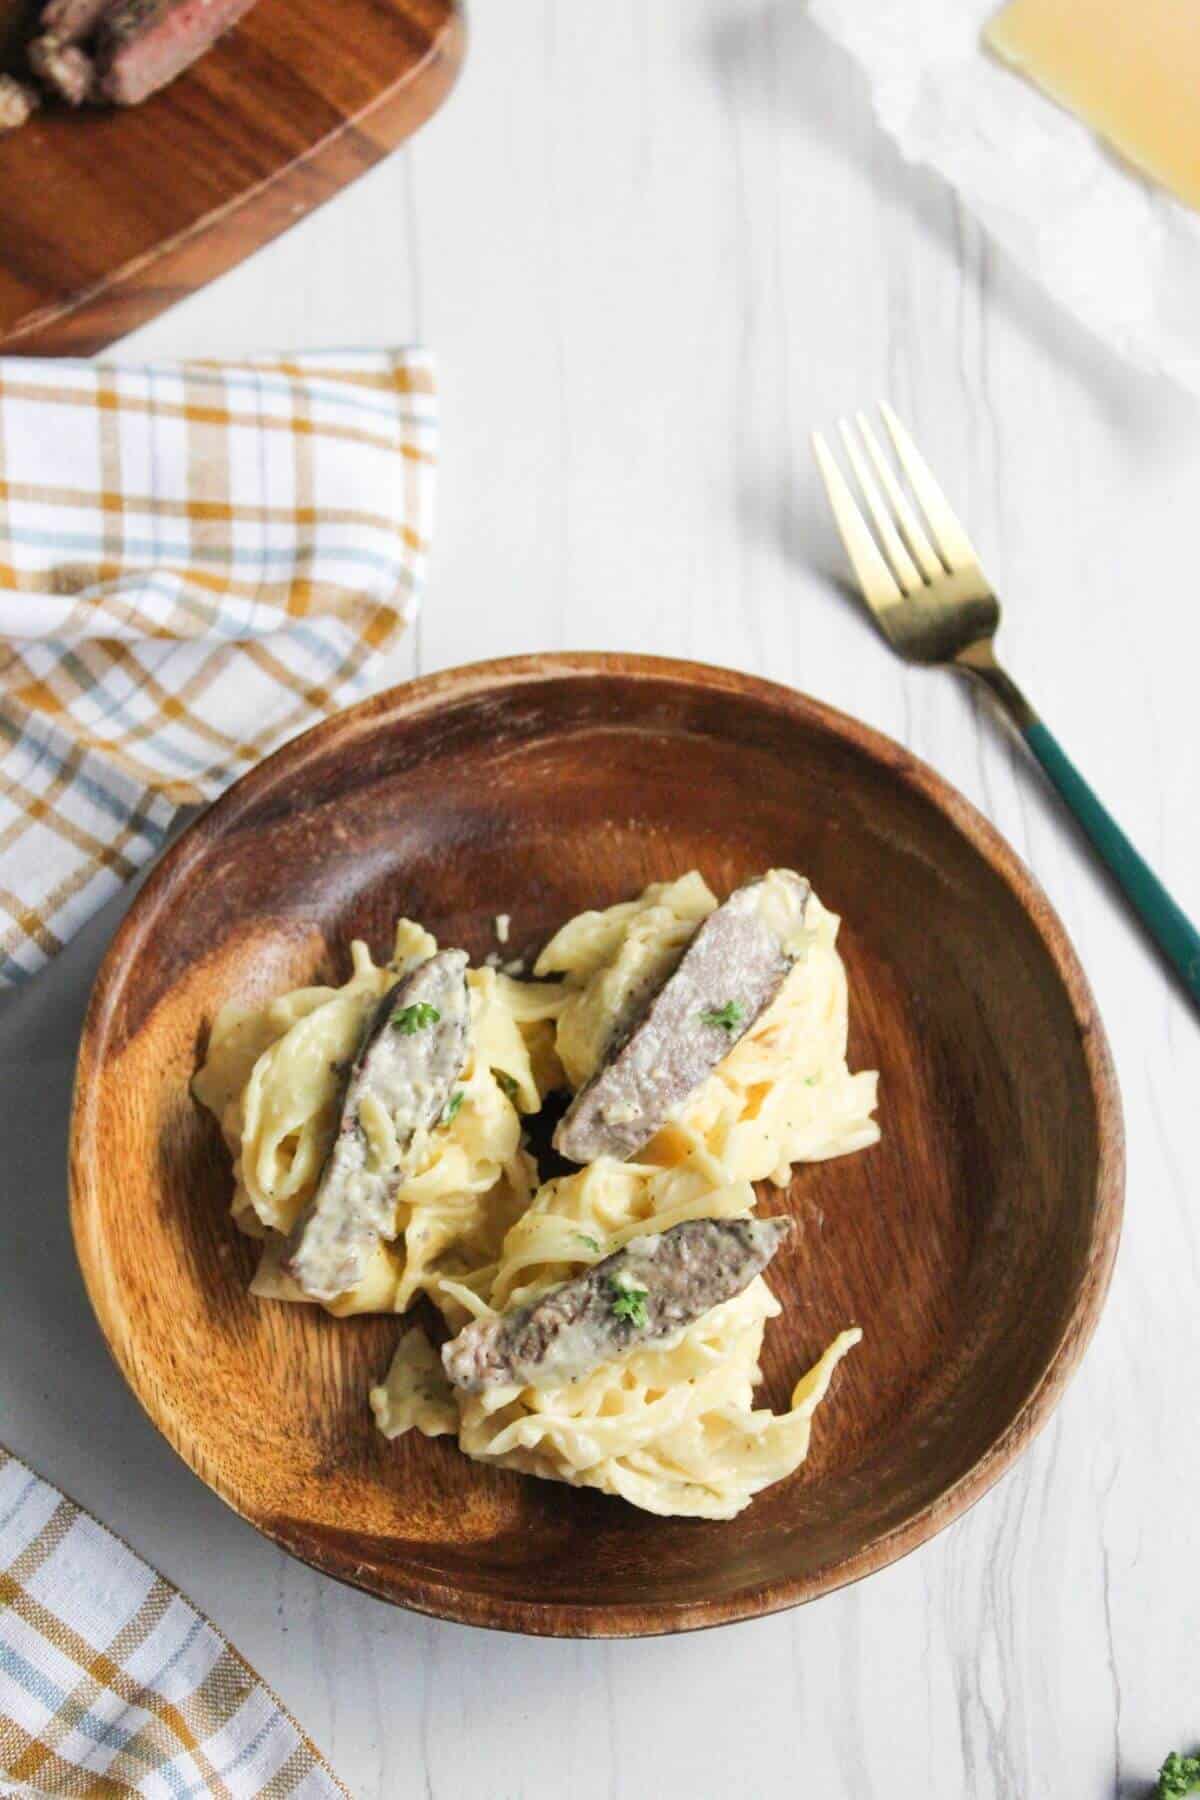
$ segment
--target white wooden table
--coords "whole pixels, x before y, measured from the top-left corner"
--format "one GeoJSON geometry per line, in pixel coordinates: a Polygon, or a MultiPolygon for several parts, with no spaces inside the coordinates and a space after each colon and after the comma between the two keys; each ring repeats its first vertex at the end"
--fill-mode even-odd
{"type": "Polygon", "coordinates": [[[612,1646],[509,1639],[414,1618],[341,1588],[283,1556],[227,1511],[155,1435],[108,1359],[76,1273],[65,1216],[64,1143],[75,1045],[87,992],[117,908],[0,1013],[5,1244],[0,1263],[0,1435],[129,1538],[221,1625],[306,1724],[360,1800],[738,1797],[1140,1797],[1165,1750],[1200,1740],[1196,1594],[1200,1576],[1200,1208],[1193,1134],[1200,1080],[1200,1034],[1027,765],[952,678],[899,667],[829,578],[842,569],[806,446],[809,427],[886,391],[943,475],[1010,606],[1002,645],[1061,738],[1192,914],[1200,913],[1197,563],[1200,415],[1182,396],[1126,371],[1002,262],[940,183],[903,167],[874,127],[861,81],[806,21],[800,1],[477,0],[469,65],[446,110],[412,146],[257,259],[130,340],[131,354],[423,340],[440,355],[445,441],[435,561],[424,616],[393,665],[393,678],[486,656],[552,647],[642,649],[736,665],[795,685],[895,735],[955,781],[1006,833],[1052,895],[1095,985],[1123,1081],[1129,1139],[1128,1217],[1111,1299],[1092,1348],[1054,1421],[1020,1464],[969,1516],[898,1566],[805,1610],[716,1633],[612,1646]]]}

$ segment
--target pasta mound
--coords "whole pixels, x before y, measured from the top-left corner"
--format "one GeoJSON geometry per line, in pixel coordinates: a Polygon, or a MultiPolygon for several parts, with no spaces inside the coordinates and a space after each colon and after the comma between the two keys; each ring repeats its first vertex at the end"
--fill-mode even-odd
{"type": "MultiPolygon", "coordinates": [[[[824,1160],[867,1147],[880,1137],[875,1120],[877,1073],[850,1074],[847,1066],[848,984],[836,943],[839,920],[811,893],[805,913],[805,943],[777,998],[642,1154],[643,1160],[668,1165],[703,1145],[731,1177],[787,1184],[793,1163],[824,1160]]],[[[718,902],[697,872],[673,882],[649,887],[639,900],[580,915],[564,926],[539,957],[535,973],[560,975],[567,995],[556,1022],[556,1049],[573,1088],[591,1077],[624,1024],[630,999],[663,979],[676,966],[698,924],[716,908],[718,902]]]]}
{"type": "MultiPolygon", "coordinates": [[[[760,1275],[739,1295],[708,1311],[668,1347],[645,1349],[601,1366],[574,1383],[538,1388],[496,1387],[471,1395],[452,1388],[430,1343],[418,1327],[404,1335],[385,1382],[371,1391],[371,1403],[380,1429],[391,1438],[413,1427],[430,1436],[455,1434],[463,1452],[480,1461],[617,1495],[652,1513],[718,1519],[736,1516],[760,1489],[795,1471],[807,1454],[812,1416],[840,1359],[862,1335],[856,1329],[842,1333],[795,1388],[789,1410],[781,1415],[753,1406],[765,1323],[782,1310],[760,1275]]],[[[645,1232],[665,1230],[688,1219],[748,1216],[755,1193],[746,1181],[713,1186],[722,1174],[700,1153],[670,1171],[604,1160],[545,1186],[508,1234],[499,1266],[487,1282],[458,1285],[455,1293],[479,1317],[527,1299],[549,1284],[578,1274],[645,1232]]]]}
{"type": "MultiPolygon", "coordinates": [[[[695,1219],[749,1217],[758,1180],[788,1181],[793,1164],[843,1155],[876,1142],[876,1074],[847,1068],[848,990],[836,943],[838,919],[810,895],[796,961],[774,1001],[633,1163],[606,1158],[541,1186],[522,1137],[522,1117],[539,1112],[547,1093],[583,1086],[674,966],[718,901],[694,871],[630,901],[569,920],[541,953],[533,983],[485,968],[468,971],[472,1027],[457,1109],[413,1144],[396,1197],[394,1231],[356,1288],[329,1305],[335,1314],[406,1310],[422,1294],[434,1303],[451,1331],[533,1299],[548,1287],[579,1275],[638,1236],[695,1219]]],[[[765,1325],[782,1310],[761,1276],[666,1343],[625,1353],[569,1384],[536,1388],[492,1387],[473,1395],[452,1387],[425,1331],[409,1328],[370,1404],[384,1434],[454,1435],[467,1456],[533,1475],[600,1489],[654,1513],[727,1519],[804,1461],[813,1416],[837,1364],[862,1334],[844,1330],[797,1385],[787,1412],[778,1415],[753,1405],[765,1325]]],[[[393,982],[436,952],[436,940],[418,924],[399,921],[391,961],[378,966],[360,941],[352,945],[352,973],[344,986],[303,988],[254,1008],[225,1007],[216,1019],[194,1094],[216,1116],[234,1161],[233,1220],[264,1245],[251,1291],[264,1299],[307,1301],[281,1265],[286,1235],[314,1194],[337,1127],[342,1079],[372,1010],[393,982]]],[[[398,1151],[388,1117],[359,1112],[385,1166],[398,1151]]]]}
{"type": "MultiPolygon", "coordinates": [[[[436,952],[436,940],[418,924],[400,920],[390,963],[376,966],[365,944],[353,942],[351,979],[340,988],[314,987],[295,991],[252,1010],[226,1006],[214,1021],[206,1061],[193,1080],[193,1093],[216,1116],[234,1160],[233,1218],[242,1230],[265,1241],[251,1291],[262,1298],[309,1301],[281,1266],[285,1237],[313,1195],[335,1133],[342,1071],[354,1054],[369,1013],[396,979],[436,952]]],[[[484,968],[468,971],[472,1016],[468,1059],[457,1086],[464,1097],[452,1120],[423,1135],[414,1148],[414,1170],[397,1189],[394,1242],[379,1245],[362,1281],[327,1307],[338,1315],[406,1310],[422,1292],[438,1299],[441,1272],[468,1272],[496,1259],[507,1228],[525,1210],[536,1188],[536,1167],[521,1145],[521,1115],[539,1111],[546,1083],[560,1080],[546,1018],[559,1001],[556,988],[537,989],[484,968]]]]}

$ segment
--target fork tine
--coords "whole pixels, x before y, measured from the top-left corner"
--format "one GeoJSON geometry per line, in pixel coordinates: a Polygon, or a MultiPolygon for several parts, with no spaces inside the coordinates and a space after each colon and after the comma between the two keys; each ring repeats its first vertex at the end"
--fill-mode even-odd
{"type": "Polygon", "coordinates": [[[897,454],[913,489],[919,500],[941,552],[951,570],[956,571],[980,565],[978,555],[909,434],[889,405],[881,399],[880,408],[897,454]]]}
{"type": "Polygon", "coordinates": [[[865,414],[859,412],[856,416],[860,431],[902,529],[927,578],[931,581],[944,574],[945,570],[902,489],[890,464],[883,452],[865,414]]]}
{"type": "Polygon", "coordinates": [[[865,499],[886,556],[904,592],[910,596],[922,587],[922,578],[908,553],[854,438],[849,420],[841,419],[839,427],[850,465],[865,499]]]}
{"type": "Polygon", "coordinates": [[[903,600],[902,592],[877,547],[851,493],[822,435],[814,431],[812,438],[814,452],[839,532],[867,603],[874,611],[883,611],[903,600]]]}

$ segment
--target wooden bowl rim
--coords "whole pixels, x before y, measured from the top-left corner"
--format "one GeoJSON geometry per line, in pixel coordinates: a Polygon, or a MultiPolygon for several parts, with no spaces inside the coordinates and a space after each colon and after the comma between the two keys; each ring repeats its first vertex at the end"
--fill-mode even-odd
{"type": "Polygon", "coordinates": [[[861,1579],[914,1550],[970,1508],[1003,1475],[1050,1417],[1091,1338],[1107,1296],[1123,1218],[1125,1151],[1120,1094],[1109,1044],[1084,972],[1065,929],[1035,877],[991,823],[942,776],[895,741],[836,709],[762,677],[687,660],[610,652],[562,652],[518,656],[475,663],[414,679],[364,699],[290,741],[244,775],[182,831],[146,882],[112,939],[95,980],[82,1032],[75,1079],[69,1142],[70,1219],[80,1269],[97,1321],[115,1362],[151,1421],[188,1465],[227,1505],[281,1547],[336,1579],[417,1612],[474,1626],[556,1637],[637,1637],[707,1628],[779,1612],[861,1579]],[[778,710],[870,757],[939,811],[1010,890],[1031,922],[1067,995],[1079,1037],[1097,1118],[1095,1223],[1087,1253],[1089,1272],[1038,1381],[1012,1419],[972,1467],[938,1497],[862,1548],[805,1577],[774,1580],[724,1599],[655,1603],[653,1618],[639,1605],[544,1601],[476,1593],[387,1566],[376,1570],[342,1550],[319,1547],[275,1519],[258,1516],[217,1468],[210,1469],[169,1410],[159,1416],[137,1381],[136,1366],[106,1279],[101,1234],[93,1235],[103,1177],[95,1132],[96,1075],[106,1067],[112,1017],[128,968],[175,886],[216,838],[311,758],[372,731],[382,722],[412,717],[470,697],[552,680],[615,676],[725,693],[778,710]]]}

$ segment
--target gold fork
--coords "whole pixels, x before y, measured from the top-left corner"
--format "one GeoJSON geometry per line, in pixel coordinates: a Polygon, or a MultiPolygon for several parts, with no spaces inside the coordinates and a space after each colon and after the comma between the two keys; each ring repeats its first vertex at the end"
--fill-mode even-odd
{"type": "Polygon", "coordinates": [[[822,434],[813,433],[813,448],[838,528],[866,601],[892,647],[909,661],[958,668],[984,685],[1009,717],[1193,999],[1200,1005],[1200,935],[1100,802],[994,655],[994,638],[1000,623],[1000,605],[971,543],[906,429],[886,402],[879,405],[900,470],[893,466],[864,413],[839,422],[845,453],[874,528],[874,536],[822,434]],[[905,493],[902,477],[906,479],[916,504],[905,493]]]}

